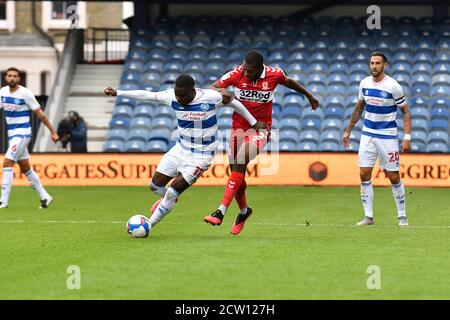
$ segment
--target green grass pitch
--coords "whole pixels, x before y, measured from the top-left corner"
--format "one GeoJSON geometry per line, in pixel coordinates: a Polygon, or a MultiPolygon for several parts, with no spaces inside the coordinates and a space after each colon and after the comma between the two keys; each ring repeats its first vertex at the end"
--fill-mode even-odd
{"type": "Polygon", "coordinates": [[[397,226],[395,205],[390,188],[375,188],[375,226],[357,228],[354,223],[363,216],[358,188],[318,187],[248,187],[247,199],[255,211],[240,236],[231,236],[230,228],[237,211],[235,202],[230,208],[222,225],[216,228],[202,222],[202,218],[216,208],[222,196],[223,187],[194,187],[183,194],[172,212],[144,239],[132,239],[126,234],[125,223],[130,216],[137,213],[149,214],[149,208],[156,198],[146,187],[48,187],[56,202],[48,210],[38,210],[38,197],[31,188],[13,187],[9,208],[0,211],[0,299],[450,299],[450,189],[407,188],[407,209],[411,226],[403,229],[397,226]],[[73,264],[80,268],[80,289],[67,289],[68,269],[73,264]],[[369,266],[379,266],[380,289],[368,289],[367,282],[372,275],[369,266]]]}

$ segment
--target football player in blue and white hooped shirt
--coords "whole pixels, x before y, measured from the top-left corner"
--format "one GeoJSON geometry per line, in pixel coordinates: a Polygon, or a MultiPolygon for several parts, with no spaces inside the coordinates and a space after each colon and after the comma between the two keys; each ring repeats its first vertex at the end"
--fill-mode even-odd
{"type": "MultiPolygon", "coordinates": [[[[197,89],[193,78],[189,75],[183,74],[176,79],[175,88],[160,92],[152,92],[144,90],[132,90],[126,91],[116,90],[110,87],[105,89],[105,94],[113,96],[124,96],[136,99],[159,102],[174,109],[178,123],[179,140],[162,158],[151,181],[150,187],[153,192],[163,198],[153,204],[150,222],[152,227],[171,211],[181,193],[194,183],[210,166],[214,157],[217,145],[217,127],[216,108],[222,106],[229,96],[210,89],[197,89]],[[169,188],[165,186],[174,178],[169,188]]],[[[256,129],[267,129],[267,124],[257,121],[239,101],[235,100],[226,105],[232,107],[240,114],[256,129]]]]}
{"type": "Polygon", "coordinates": [[[348,148],[350,144],[350,133],[360,117],[365,107],[364,121],[358,155],[359,159],[361,186],[361,198],[365,213],[365,217],[356,224],[361,225],[374,224],[373,213],[373,201],[374,195],[371,180],[373,167],[378,157],[380,161],[380,167],[384,170],[392,185],[393,194],[398,212],[398,224],[403,227],[408,225],[405,203],[405,190],[399,174],[399,142],[397,134],[397,127],[396,120],[398,107],[402,112],[404,124],[404,134],[401,152],[406,152],[410,150],[411,130],[411,116],[401,87],[398,82],[384,73],[387,61],[384,54],[380,52],[373,52],[370,61],[371,76],[364,78],[361,82],[359,88],[359,97],[348,126],[343,135],[343,143],[348,148]]]}
{"type": "Polygon", "coordinates": [[[7,208],[14,177],[13,171],[13,167],[16,162],[19,164],[21,171],[27,178],[33,188],[38,192],[41,202],[40,208],[46,208],[52,203],[53,199],[43,187],[37,174],[30,166],[29,159],[29,154],[27,148],[32,136],[30,117],[30,112],[33,111],[36,115],[47,127],[51,132],[53,142],[57,142],[59,137],[30,90],[20,85],[20,74],[18,69],[12,67],[7,70],[5,78],[8,85],[0,89],[0,109],[3,108],[6,122],[9,142],[9,146],[4,159],[3,166],[2,189],[0,201],[0,208],[7,208]]]}

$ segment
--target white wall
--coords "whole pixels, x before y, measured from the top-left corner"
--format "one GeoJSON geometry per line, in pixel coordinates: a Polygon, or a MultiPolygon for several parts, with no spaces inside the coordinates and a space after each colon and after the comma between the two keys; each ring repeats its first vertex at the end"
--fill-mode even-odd
{"type": "Polygon", "coordinates": [[[49,79],[47,79],[47,96],[50,92],[57,71],[58,65],[56,54],[54,48],[48,47],[0,47],[0,70],[5,70],[9,67],[13,66],[26,73],[27,87],[36,95],[40,95],[41,91],[40,75],[42,71],[49,71],[49,79]]]}

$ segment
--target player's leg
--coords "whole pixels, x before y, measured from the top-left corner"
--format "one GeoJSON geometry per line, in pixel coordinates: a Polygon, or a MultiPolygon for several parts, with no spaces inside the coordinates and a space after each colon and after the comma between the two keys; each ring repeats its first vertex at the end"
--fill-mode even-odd
{"type": "Polygon", "coordinates": [[[364,210],[364,218],[357,223],[357,225],[369,225],[374,224],[373,213],[373,209],[374,195],[373,188],[371,180],[372,175],[372,171],[378,156],[377,148],[373,140],[374,138],[363,135],[362,134],[359,148],[358,157],[360,172],[360,178],[361,184],[360,186],[361,200],[364,210]]]}
{"type": "Polygon", "coordinates": [[[184,178],[182,174],[178,174],[178,175],[167,189],[164,196],[158,204],[156,208],[151,216],[149,220],[152,227],[162,220],[173,208],[177,200],[181,193],[187,189],[190,185],[184,178]]]}
{"type": "Polygon", "coordinates": [[[179,156],[183,159],[178,168],[178,173],[167,190],[163,198],[150,218],[150,223],[152,227],[157,223],[172,210],[180,195],[189,187],[196,182],[199,177],[208,169],[213,159],[213,155],[196,155],[189,152],[182,151],[179,156]]]}
{"type": "Polygon", "coordinates": [[[46,191],[41,182],[39,177],[33,169],[31,168],[29,160],[29,154],[27,148],[28,144],[30,140],[28,137],[28,141],[25,146],[24,146],[18,161],[21,171],[27,178],[30,184],[35,191],[39,194],[41,205],[39,208],[47,208],[53,201],[53,197],[46,191]]]}
{"type": "Polygon", "coordinates": [[[378,145],[380,156],[380,161],[381,165],[385,170],[387,176],[391,182],[393,195],[396,204],[398,216],[398,224],[401,226],[407,226],[408,222],[406,214],[405,193],[405,189],[402,180],[401,180],[399,171],[400,165],[398,141],[397,139],[378,139],[378,145]]]}
{"type": "Polygon", "coordinates": [[[23,145],[26,149],[27,142],[24,138],[16,137],[9,141],[9,146],[4,158],[3,165],[2,191],[0,202],[0,208],[8,208],[9,198],[11,192],[14,176],[13,168],[15,163],[16,163],[24,150],[23,145]]]}
{"type": "Polygon", "coordinates": [[[154,203],[151,208],[151,214],[155,211],[158,205],[164,197],[167,191],[166,185],[176,176],[178,171],[178,167],[182,160],[179,155],[182,151],[180,147],[177,144],[163,156],[156,169],[155,175],[152,178],[150,185],[150,190],[154,193],[161,198],[154,203]]]}

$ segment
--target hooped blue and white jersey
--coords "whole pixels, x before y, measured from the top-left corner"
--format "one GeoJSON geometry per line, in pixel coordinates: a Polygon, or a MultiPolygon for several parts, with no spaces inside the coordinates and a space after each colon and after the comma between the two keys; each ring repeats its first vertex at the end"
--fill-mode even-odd
{"type": "Polygon", "coordinates": [[[371,76],[366,77],[360,82],[359,89],[359,99],[364,99],[366,104],[365,109],[364,122],[362,134],[373,137],[384,139],[397,139],[397,125],[396,120],[398,107],[402,107],[406,105],[406,100],[404,96],[403,91],[399,83],[394,79],[386,75],[384,79],[378,83],[374,83],[371,76]]]}
{"type": "Polygon", "coordinates": [[[11,93],[8,85],[0,89],[0,108],[4,109],[5,118],[7,126],[7,130],[9,139],[16,137],[31,137],[32,135],[30,117],[31,111],[41,107],[30,90],[22,86],[19,87],[16,91],[11,93]]]}
{"type": "Polygon", "coordinates": [[[185,106],[181,105],[177,102],[173,88],[168,90],[156,93],[157,101],[167,105],[174,109],[178,123],[179,138],[178,142],[184,149],[192,152],[211,153],[216,151],[218,140],[217,132],[218,130],[216,112],[216,107],[222,103],[222,97],[220,93],[211,89],[196,89],[196,96],[192,102],[185,106]]]}

